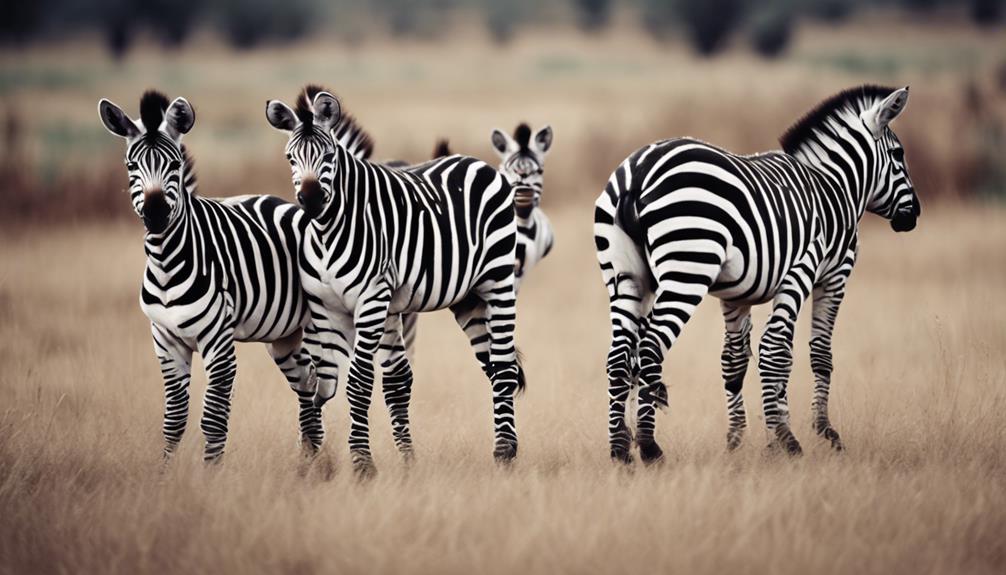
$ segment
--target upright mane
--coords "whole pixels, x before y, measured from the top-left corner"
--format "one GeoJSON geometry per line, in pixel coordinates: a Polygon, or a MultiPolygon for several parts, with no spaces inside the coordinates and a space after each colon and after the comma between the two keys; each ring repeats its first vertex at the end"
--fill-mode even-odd
{"type": "Polygon", "coordinates": [[[140,105],[140,117],[147,134],[151,137],[158,132],[160,125],[164,118],[164,114],[169,105],[169,99],[162,93],[155,90],[147,90],[141,98],[140,105]]]}
{"type": "Polygon", "coordinates": [[[864,85],[859,87],[847,89],[823,101],[794,124],[780,137],[780,143],[783,150],[789,154],[793,154],[806,142],[811,139],[815,130],[822,130],[829,119],[835,118],[843,111],[851,111],[857,114],[861,112],[878,100],[885,98],[895,91],[894,88],[872,85],[864,85]]]}
{"type": "Polygon", "coordinates": [[[525,154],[529,153],[529,147],[531,132],[531,130],[527,123],[521,123],[516,128],[513,136],[516,143],[518,144],[520,153],[525,154]]]}
{"type": "MultiPolygon", "coordinates": [[[[372,138],[358,123],[355,118],[342,108],[339,120],[331,129],[332,134],[339,144],[348,149],[351,154],[359,159],[369,159],[373,152],[374,144],[372,138]]],[[[328,92],[333,95],[335,93],[319,85],[308,84],[302,89],[296,100],[295,113],[300,121],[310,129],[313,124],[314,113],[312,103],[316,95],[321,92],[328,92]]],[[[342,103],[340,99],[340,108],[342,103]]]]}

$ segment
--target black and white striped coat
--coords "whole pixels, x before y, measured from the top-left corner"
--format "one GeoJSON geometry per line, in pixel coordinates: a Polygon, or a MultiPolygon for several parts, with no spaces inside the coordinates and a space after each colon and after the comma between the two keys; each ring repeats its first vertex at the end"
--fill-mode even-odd
{"type": "Polygon", "coordinates": [[[175,451],[187,423],[192,352],[201,353],[208,378],[201,425],[206,440],[204,459],[217,460],[224,451],[236,366],[234,346],[235,341],[267,341],[269,352],[299,397],[301,439],[308,452],[316,451],[323,439],[320,410],[313,405],[314,368],[302,338],[309,316],[298,264],[301,241],[308,222],[300,208],[276,197],[246,196],[218,200],[197,196],[193,169],[180,139],[194,126],[195,112],[183,97],[171,103],[159,92],[146,92],[141,101],[141,122],[132,121],[119,107],[104,99],[99,104],[99,115],[108,131],[127,140],[126,161],[132,205],[147,227],[144,243],[147,260],[139,303],[151,322],[155,351],[160,363],[165,386],[164,440],[166,457],[175,451]]]}
{"type": "Polygon", "coordinates": [[[782,137],[783,151],[742,157],[692,139],[665,140],[637,150],[616,169],[595,205],[595,238],[597,255],[609,294],[612,337],[607,366],[609,381],[609,433],[612,458],[628,460],[633,431],[624,419],[636,380],[640,389],[635,436],[644,460],[658,459],[662,453],[653,436],[655,407],[666,403],[666,389],[661,380],[661,361],[707,292],[720,299],[727,328],[722,358],[729,417],[728,446],[737,447],[746,423],[741,391],[750,353],[750,306],[771,300],[773,309],[758,350],[765,420],[778,445],[795,454],[801,448],[790,430],[786,386],[791,367],[794,323],[805,299],[814,294],[811,362],[816,381],[813,407],[815,430],[839,450],[843,446],[828,417],[827,404],[831,373],[831,339],[834,322],[857,254],[859,220],[867,210],[889,219],[897,232],[913,229],[921,208],[907,172],[903,148],[888,125],[905,107],[909,91],[867,86],[841,92],[820,105],[782,137]]]}
{"type": "Polygon", "coordinates": [[[513,137],[496,128],[491,134],[491,143],[501,160],[499,170],[507,179],[514,191],[514,205],[518,231],[515,267],[516,286],[518,291],[525,275],[551,251],[554,243],[554,232],[550,221],[540,205],[543,186],[544,160],[552,146],[553,132],[551,126],[545,126],[532,135],[531,127],[522,123],[515,129],[513,137]]]}
{"type": "Polygon", "coordinates": [[[513,194],[507,182],[495,169],[474,158],[451,156],[402,170],[357,159],[332,139],[328,128],[340,119],[340,103],[327,91],[307,91],[295,111],[279,101],[268,102],[266,112],[270,125],[289,134],[286,152],[290,159],[296,196],[312,218],[302,250],[302,277],[313,319],[324,348],[318,363],[319,386],[315,398],[319,406],[335,395],[340,357],[350,357],[347,390],[351,418],[350,447],[356,471],[367,474],[373,470],[367,413],[373,384],[373,360],[388,338],[401,340],[398,314],[450,308],[461,322],[480,317],[491,345],[489,355],[479,359],[492,382],[495,430],[495,456],[503,461],[515,457],[517,447],[513,403],[519,380],[513,336],[515,317],[513,264],[516,229],[512,208],[513,194]]]}

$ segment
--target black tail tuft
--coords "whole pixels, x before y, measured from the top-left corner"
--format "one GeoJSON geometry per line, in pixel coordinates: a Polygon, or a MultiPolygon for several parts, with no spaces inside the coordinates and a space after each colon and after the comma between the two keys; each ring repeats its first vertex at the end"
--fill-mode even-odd
{"type": "Polygon", "coordinates": [[[433,152],[432,159],[436,159],[452,155],[452,151],[450,150],[449,143],[447,139],[439,139],[436,144],[433,152]]]}
{"type": "Polygon", "coordinates": [[[631,187],[618,197],[618,203],[616,207],[616,224],[639,246],[644,246],[644,233],[640,222],[638,206],[639,191],[631,187]]]}
{"type": "Polygon", "coordinates": [[[517,378],[517,394],[523,394],[526,387],[526,374],[523,365],[523,354],[519,348],[516,348],[517,378]]]}

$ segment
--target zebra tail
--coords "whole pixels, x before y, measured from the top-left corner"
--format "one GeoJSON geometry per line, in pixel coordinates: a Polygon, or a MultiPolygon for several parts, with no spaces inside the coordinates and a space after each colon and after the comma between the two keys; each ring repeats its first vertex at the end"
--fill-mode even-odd
{"type": "Polygon", "coordinates": [[[523,354],[519,347],[515,347],[516,352],[517,374],[517,394],[522,394],[525,392],[526,384],[526,374],[523,365],[523,354]]]}
{"type": "Polygon", "coordinates": [[[638,247],[642,248],[644,243],[644,231],[641,224],[639,216],[639,205],[640,191],[633,186],[616,195],[617,200],[616,211],[616,225],[621,228],[638,247]]]}

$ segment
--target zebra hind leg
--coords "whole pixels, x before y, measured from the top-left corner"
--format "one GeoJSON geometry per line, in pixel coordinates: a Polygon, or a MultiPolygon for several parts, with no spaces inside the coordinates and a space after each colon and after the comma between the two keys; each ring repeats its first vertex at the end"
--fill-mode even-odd
{"type": "Polygon", "coordinates": [[[639,346],[640,376],[641,383],[637,413],[637,442],[643,462],[648,464],[662,460],[664,453],[655,439],[655,411],[668,405],[667,389],[662,379],[662,364],[665,356],[705,295],[720,269],[719,261],[710,262],[709,254],[696,254],[696,261],[689,261],[690,254],[683,253],[661,261],[655,272],[658,283],[652,308],[646,320],[646,330],[639,346]]]}
{"type": "Polygon", "coordinates": [[[732,451],[740,446],[747,423],[742,393],[743,383],[751,355],[750,339],[751,329],[750,306],[736,306],[723,301],[721,305],[726,325],[723,350],[721,357],[721,364],[727,402],[728,423],[727,448],[732,451]]]}
{"type": "Polygon", "coordinates": [[[631,450],[636,423],[635,414],[638,403],[639,375],[638,343],[641,326],[640,317],[644,304],[644,295],[635,278],[625,274],[612,274],[605,280],[608,285],[611,329],[611,339],[606,368],[608,379],[609,411],[608,421],[610,456],[614,461],[628,464],[632,462],[631,450]]]}
{"type": "Polygon", "coordinates": [[[299,331],[283,339],[267,344],[267,350],[297,396],[299,409],[298,417],[301,447],[305,456],[314,457],[319,451],[324,439],[321,408],[314,406],[313,398],[317,387],[317,373],[310,354],[302,343],[302,333],[299,331]]]}
{"type": "MultiPolygon", "coordinates": [[[[413,373],[401,323],[398,316],[389,316],[379,348],[379,361],[383,369],[382,386],[386,406],[389,412],[395,444],[405,462],[410,464],[414,459],[414,453],[408,412],[411,399],[413,373]]],[[[401,321],[404,322],[406,316],[401,316],[401,321]]],[[[414,318],[415,314],[408,314],[414,318]]]]}

